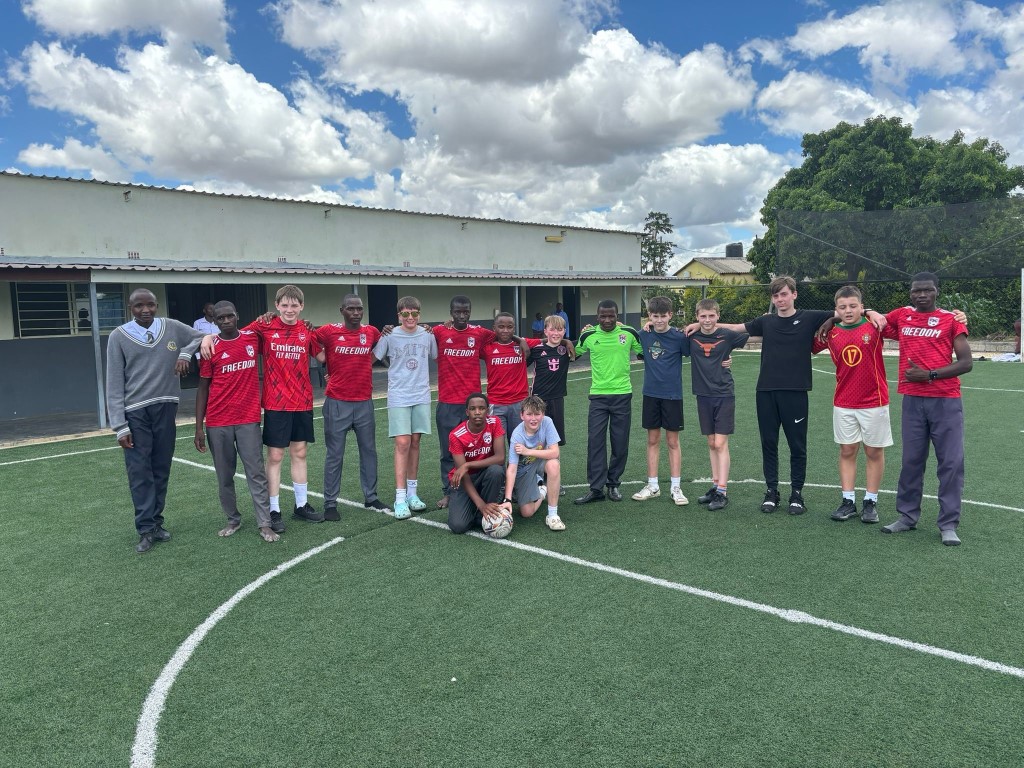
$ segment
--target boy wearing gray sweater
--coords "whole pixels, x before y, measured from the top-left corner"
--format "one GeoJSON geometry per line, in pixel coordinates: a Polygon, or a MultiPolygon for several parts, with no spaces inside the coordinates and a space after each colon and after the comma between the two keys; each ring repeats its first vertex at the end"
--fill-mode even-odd
{"type": "Polygon", "coordinates": [[[205,334],[175,320],[156,316],[158,306],[155,295],[147,289],[139,288],[130,295],[129,304],[133,320],[115,329],[108,338],[106,388],[107,409],[110,423],[124,452],[126,468],[135,512],[135,525],[140,538],[135,551],[141,554],[150,550],[155,543],[170,540],[171,534],[163,528],[163,512],[176,436],[175,421],[180,394],[179,376],[188,373],[189,361],[205,334]]]}

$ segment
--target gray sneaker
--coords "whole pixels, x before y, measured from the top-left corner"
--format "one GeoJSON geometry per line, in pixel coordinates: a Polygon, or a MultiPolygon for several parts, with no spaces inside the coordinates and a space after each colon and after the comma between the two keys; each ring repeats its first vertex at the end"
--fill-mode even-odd
{"type": "Polygon", "coordinates": [[[908,524],[901,517],[894,522],[881,528],[881,532],[887,534],[906,532],[908,531],[915,530],[916,526],[908,524]]]}
{"type": "Polygon", "coordinates": [[[873,524],[879,522],[879,518],[876,506],[876,502],[871,500],[864,500],[861,513],[861,522],[867,524],[873,524]]]}
{"type": "Polygon", "coordinates": [[[841,505],[831,514],[831,519],[835,521],[844,521],[856,516],[858,513],[855,503],[852,499],[843,498],[841,505]]]}
{"type": "Polygon", "coordinates": [[[727,496],[716,490],[714,494],[707,506],[710,511],[716,511],[724,509],[729,504],[727,496]]]}
{"type": "Polygon", "coordinates": [[[949,530],[940,530],[942,544],[946,546],[958,546],[962,543],[955,530],[949,529],[949,530]]]}

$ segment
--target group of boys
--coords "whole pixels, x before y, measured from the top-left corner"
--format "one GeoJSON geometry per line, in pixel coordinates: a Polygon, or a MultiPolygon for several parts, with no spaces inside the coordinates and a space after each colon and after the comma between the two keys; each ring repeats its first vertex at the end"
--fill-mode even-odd
{"type": "Polygon", "coordinates": [[[565,337],[566,322],[557,314],[544,319],[544,339],[518,339],[511,314],[498,313],[493,331],[469,323],[472,303],[463,295],[450,300],[451,321],[431,327],[420,326],[420,301],[410,296],[398,300],[398,325],[379,330],[363,324],[362,298],[346,294],[341,305],[343,322],[313,328],[300,319],[304,296],[296,286],[283,286],[275,297],[276,310],[239,330],[236,308],[228,301],[213,305],[217,336],[157,316],[156,297],[145,288],[134,291],[128,302],[134,319],[115,330],[108,346],[107,398],[111,423],[124,451],[141,553],[171,536],[162,525],[181,375],[201,342],[200,382],[197,394],[195,448],[212,452],[226,525],[218,534],[229,537],[241,527],[233,480],[238,457],[242,460],[261,538],[272,543],[285,531],[280,508],[281,464],[288,449],[295,500],[294,518],[314,522],[336,519],[347,433],[354,430],[360,455],[360,483],[366,508],[392,513],[378,498],[372,371],[373,359],[388,361],[388,432],[394,440],[395,517],[402,520],[427,507],[417,494],[420,436],[431,433],[429,359],[438,359],[437,426],[441,451],[442,508],[448,508],[450,529],[462,533],[517,501],[524,518],[533,515],[546,497],[550,530],[565,530],[557,511],[560,490],[559,447],[565,444],[564,403],[568,362],[577,354],[591,354],[592,378],[588,414],[587,491],[575,504],[623,500],[619,487],[626,465],[632,408],[631,353],[644,360],[642,426],[647,432],[647,484],[631,498],[642,502],[659,496],[658,467],[662,429],[668,446],[671,500],[679,506],[689,503],[681,489],[682,357],[689,357],[701,432],[707,439],[713,484],[697,501],[716,511],[728,505],[729,437],[735,426],[735,398],[729,355],[752,335],[763,338],[756,402],[766,488],[762,512],[778,508],[778,439],[781,426],[790,448],[790,514],[803,514],[811,351],[829,350],[838,369],[833,425],[840,452],[841,503],[832,519],[876,522],[885,446],[892,444],[881,337],[900,340],[900,393],[905,395],[903,411],[904,455],[896,506],[901,518],[881,530],[892,534],[913,529],[919,519],[924,468],[930,440],[939,460],[939,526],[944,544],[956,545],[963,477],[963,421],[958,377],[972,366],[963,315],[936,309],[938,278],[923,272],[911,282],[911,305],[883,316],[864,310],[859,290],[849,286],[838,291],[834,313],[795,309],[796,283],[789,277],[777,278],[770,286],[776,313],[735,325],[718,323],[719,305],[707,299],[697,304],[697,321],[682,332],[670,326],[673,301],[661,296],[648,301],[649,326],[640,331],[619,323],[615,301],[599,302],[596,327],[585,327],[575,348],[565,337]],[[310,357],[326,364],[324,512],[317,512],[308,501],[306,450],[314,439],[310,357]],[[859,445],[867,454],[867,492],[858,514],[853,487],[859,445]],[[488,395],[480,393],[480,361],[488,370],[488,395]],[[536,367],[532,396],[526,375],[529,363],[536,367]],[[264,381],[260,387],[257,359],[263,359],[264,381]]]}

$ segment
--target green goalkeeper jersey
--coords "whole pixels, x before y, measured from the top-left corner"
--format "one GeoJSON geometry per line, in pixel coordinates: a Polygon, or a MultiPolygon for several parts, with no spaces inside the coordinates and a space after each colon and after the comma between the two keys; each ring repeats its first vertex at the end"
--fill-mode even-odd
{"type": "Polygon", "coordinates": [[[576,347],[578,355],[588,351],[590,355],[592,374],[591,395],[611,395],[632,394],[632,387],[630,377],[630,361],[631,351],[641,356],[643,350],[638,333],[633,327],[622,325],[609,332],[605,332],[598,326],[587,330],[582,333],[576,347]]]}

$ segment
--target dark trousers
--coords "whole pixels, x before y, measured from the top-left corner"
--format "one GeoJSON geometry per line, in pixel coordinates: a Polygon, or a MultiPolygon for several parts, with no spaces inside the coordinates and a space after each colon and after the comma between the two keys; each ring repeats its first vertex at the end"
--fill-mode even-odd
{"type": "Polygon", "coordinates": [[[618,487],[627,462],[631,421],[631,394],[616,395],[589,395],[587,471],[588,483],[593,492],[602,492],[605,485],[618,487]],[[607,438],[610,432],[611,457],[609,462],[607,438]]]}
{"type": "Polygon", "coordinates": [[[237,498],[235,488],[235,477],[238,457],[242,461],[258,527],[270,526],[269,491],[262,450],[262,436],[259,422],[247,424],[218,427],[207,427],[207,440],[210,452],[213,457],[218,484],[219,500],[230,525],[237,526],[241,524],[241,516],[237,506],[237,498]]]}
{"type": "Polygon", "coordinates": [[[454,462],[449,449],[450,432],[466,418],[466,409],[464,404],[442,403],[438,401],[435,417],[440,450],[440,467],[442,490],[443,495],[450,495],[450,489],[448,479],[449,472],[454,468],[454,462]]]}
{"type": "Polygon", "coordinates": [[[377,500],[378,461],[375,437],[375,417],[372,400],[360,401],[343,401],[326,397],[323,408],[326,455],[324,470],[324,498],[326,506],[335,506],[340,493],[343,465],[348,431],[354,431],[360,459],[359,466],[360,483],[365,504],[377,500]]]}
{"type": "Polygon", "coordinates": [[[961,398],[935,398],[904,395],[902,405],[902,466],[897,488],[896,509],[904,520],[913,525],[917,523],[921,515],[923,484],[930,444],[934,446],[937,462],[939,515],[937,522],[940,530],[956,530],[960,518],[964,480],[964,426],[961,398]]]}
{"type": "Polygon", "coordinates": [[[135,511],[135,524],[139,535],[151,532],[163,525],[163,514],[171,465],[175,447],[177,403],[158,403],[127,412],[126,416],[133,442],[133,448],[124,450],[124,456],[130,490],[135,511]]]}
{"type": "Polygon", "coordinates": [[[807,391],[775,390],[773,391],[756,391],[756,409],[761,442],[764,478],[769,489],[777,490],[779,481],[778,472],[778,452],[779,430],[781,425],[786,438],[790,454],[790,483],[793,491],[801,491],[806,478],[807,446],[808,397],[807,391]]]}
{"type": "MultiPolygon", "coordinates": [[[[448,526],[453,533],[462,534],[473,528],[481,526],[482,516],[467,493],[460,487],[451,489],[448,510],[448,526]]],[[[501,465],[491,465],[474,474],[465,476],[463,483],[472,482],[485,503],[498,503],[502,501],[505,488],[505,471],[501,465]]]]}
{"type": "Polygon", "coordinates": [[[566,443],[566,438],[564,418],[564,397],[558,397],[546,401],[546,408],[545,415],[551,418],[560,438],[558,445],[563,447],[566,443]]]}

